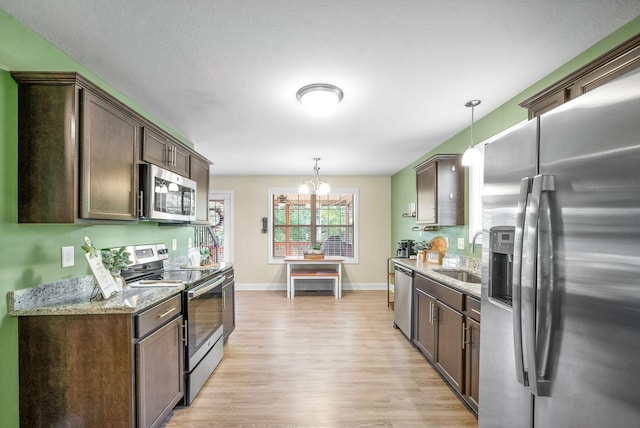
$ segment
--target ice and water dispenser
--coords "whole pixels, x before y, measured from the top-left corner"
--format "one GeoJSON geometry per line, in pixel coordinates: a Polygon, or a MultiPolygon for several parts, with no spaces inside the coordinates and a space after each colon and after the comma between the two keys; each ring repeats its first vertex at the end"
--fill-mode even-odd
{"type": "Polygon", "coordinates": [[[515,228],[510,226],[498,226],[490,229],[490,234],[489,277],[488,292],[489,298],[503,305],[512,306],[512,287],[513,257],[515,228]]]}

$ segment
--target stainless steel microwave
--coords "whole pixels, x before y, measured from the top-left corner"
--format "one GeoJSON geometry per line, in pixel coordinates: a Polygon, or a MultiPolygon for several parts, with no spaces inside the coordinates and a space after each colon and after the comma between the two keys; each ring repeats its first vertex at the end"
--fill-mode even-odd
{"type": "Polygon", "coordinates": [[[140,164],[140,203],[141,211],[140,220],[154,220],[172,222],[188,222],[196,220],[196,182],[192,180],[152,164],[140,164]]]}

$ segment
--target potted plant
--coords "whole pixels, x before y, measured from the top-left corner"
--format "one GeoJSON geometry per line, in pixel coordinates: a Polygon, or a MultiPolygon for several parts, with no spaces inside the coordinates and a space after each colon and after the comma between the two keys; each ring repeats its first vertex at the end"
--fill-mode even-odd
{"type": "Polygon", "coordinates": [[[201,260],[200,262],[200,266],[206,266],[210,264],[211,264],[211,254],[209,248],[205,247],[201,247],[200,250],[200,256],[201,260]]]}
{"type": "Polygon", "coordinates": [[[121,270],[125,268],[133,262],[129,259],[130,253],[126,249],[126,247],[120,247],[122,248],[104,249],[101,250],[102,262],[105,267],[111,274],[117,286],[121,291],[124,287],[125,283],[124,279],[120,276],[121,270]]]}
{"type": "MultiPolygon", "coordinates": [[[[126,249],[126,247],[98,250],[86,235],[84,238],[85,245],[81,246],[90,265],[96,279],[103,276],[102,272],[96,275],[96,270],[101,270],[104,266],[104,269],[108,270],[114,280],[117,291],[122,291],[125,283],[124,279],[120,275],[121,270],[133,263],[129,258],[131,254],[126,249]],[[97,265],[92,264],[92,259],[96,259],[97,265]]],[[[102,289],[105,299],[109,297],[102,289]]],[[[102,282],[100,287],[103,288],[102,282]]]]}
{"type": "Polygon", "coordinates": [[[127,251],[125,246],[120,248],[108,249],[101,250],[102,260],[103,264],[107,270],[109,270],[111,274],[115,276],[120,274],[121,270],[126,268],[129,265],[133,263],[129,258],[131,254],[127,251]]]}
{"type": "Polygon", "coordinates": [[[418,241],[414,242],[414,249],[416,250],[417,256],[417,260],[422,262],[426,261],[426,252],[430,247],[430,243],[426,241],[418,241]]]}
{"type": "Polygon", "coordinates": [[[311,245],[311,249],[310,252],[314,254],[320,254],[322,253],[321,249],[322,245],[317,243],[311,245]]]}
{"type": "Polygon", "coordinates": [[[322,244],[315,243],[310,245],[310,249],[306,252],[304,254],[304,258],[311,259],[320,259],[324,258],[324,254],[321,249],[322,248],[322,244]]]}

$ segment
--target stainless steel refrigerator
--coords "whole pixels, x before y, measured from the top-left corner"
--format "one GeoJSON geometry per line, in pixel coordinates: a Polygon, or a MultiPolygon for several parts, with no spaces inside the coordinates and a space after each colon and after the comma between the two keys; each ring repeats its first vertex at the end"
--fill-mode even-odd
{"type": "Polygon", "coordinates": [[[639,70],[625,75],[527,123],[517,126],[485,148],[485,178],[483,202],[482,313],[480,356],[479,426],[483,428],[518,427],[640,427],[640,74],[639,70]]]}

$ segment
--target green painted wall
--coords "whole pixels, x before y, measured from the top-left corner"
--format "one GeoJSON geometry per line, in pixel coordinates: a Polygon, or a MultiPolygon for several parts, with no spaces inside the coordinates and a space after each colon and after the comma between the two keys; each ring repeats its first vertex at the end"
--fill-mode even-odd
{"type": "MultiPolygon", "coordinates": [[[[17,86],[6,70],[63,71],[78,71],[136,111],[162,126],[154,117],[96,76],[0,9],[0,274],[0,401],[0,427],[7,428],[18,427],[18,374],[17,319],[7,315],[6,292],[21,289],[60,279],[90,274],[79,247],[86,234],[98,245],[104,247],[138,243],[161,242],[168,244],[175,237],[178,241],[180,255],[186,252],[187,240],[191,235],[191,228],[159,227],[155,223],[117,226],[31,225],[17,224],[17,86]],[[75,267],[62,269],[60,265],[60,250],[61,246],[74,246],[76,250],[75,267]]],[[[619,43],[640,32],[640,19],[636,19],[577,58],[477,122],[474,130],[479,142],[525,118],[526,114],[516,103],[531,95],[619,43]]],[[[468,142],[468,130],[463,131],[392,176],[392,243],[404,238],[429,239],[433,234],[426,233],[422,238],[412,231],[413,220],[400,217],[409,202],[415,201],[415,190],[413,166],[436,153],[463,152],[468,142]]],[[[456,236],[467,236],[466,227],[455,227],[440,231],[454,242],[456,236]]],[[[163,128],[186,143],[191,144],[169,128],[163,128]]],[[[395,252],[395,243],[390,253],[395,252]]]]}
{"type": "Polygon", "coordinates": [[[100,226],[17,224],[17,87],[7,70],[26,70],[77,71],[93,81],[143,115],[157,123],[153,117],[33,32],[0,9],[0,348],[0,427],[6,428],[19,427],[18,394],[18,363],[17,318],[7,315],[6,292],[30,287],[60,279],[91,274],[80,248],[85,235],[90,236],[96,245],[103,247],[142,243],[163,242],[169,246],[173,238],[178,239],[178,250],[174,255],[185,255],[187,250],[187,240],[193,233],[190,227],[159,227],[154,223],[100,226]],[[61,246],[75,246],[75,267],[61,268],[61,246]]]}
{"type": "MultiPolygon", "coordinates": [[[[480,253],[477,249],[475,254],[471,254],[468,245],[465,251],[460,251],[455,248],[458,237],[464,237],[468,242],[468,230],[467,226],[449,227],[443,227],[437,232],[419,232],[410,230],[416,225],[414,219],[402,217],[402,213],[406,212],[408,202],[416,202],[415,185],[415,174],[413,167],[436,154],[457,153],[463,153],[469,143],[469,129],[465,128],[429,152],[392,176],[391,181],[392,196],[391,207],[392,228],[391,233],[392,240],[390,254],[394,256],[397,242],[402,239],[429,240],[434,236],[441,235],[449,238],[449,253],[480,257],[480,253]]],[[[474,141],[482,141],[506,129],[527,118],[527,111],[520,107],[519,103],[549,86],[621,43],[640,33],[640,16],[632,21],[519,94],[495,110],[484,116],[474,124],[474,141]]],[[[465,218],[468,218],[468,209],[465,218]]]]}

